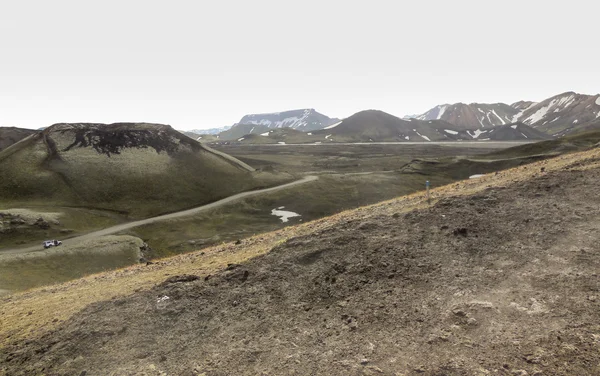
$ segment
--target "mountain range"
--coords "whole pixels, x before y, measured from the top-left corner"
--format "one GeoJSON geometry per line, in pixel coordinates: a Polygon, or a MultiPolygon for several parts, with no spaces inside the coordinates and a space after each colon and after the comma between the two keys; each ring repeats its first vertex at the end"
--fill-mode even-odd
{"type": "MultiPolygon", "coordinates": [[[[377,110],[362,111],[342,120],[331,118],[312,109],[303,109],[280,112],[246,115],[233,126],[181,132],[202,143],[219,142],[266,143],[353,142],[432,141],[495,140],[542,140],[551,137],[558,137],[600,127],[600,95],[589,95],[566,92],[539,102],[521,101],[510,104],[460,103],[437,105],[423,114],[405,116],[401,119],[377,110]],[[295,131],[274,132],[278,129],[287,129],[295,131]]],[[[36,131],[26,129],[0,127],[0,150],[36,131]]]]}
{"type": "Polygon", "coordinates": [[[468,130],[481,130],[492,127],[520,122],[551,136],[560,136],[574,132],[600,117],[600,95],[585,95],[572,92],[567,92],[552,97],[540,102],[520,101],[510,105],[502,103],[488,104],[473,103],[469,104],[462,103],[438,105],[423,114],[407,116],[405,119],[413,118],[419,120],[443,120],[458,127],[468,130]]]}
{"type": "Polygon", "coordinates": [[[423,114],[406,116],[401,119],[381,111],[371,110],[359,112],[341,121],[323,115],[311,109],[265,114],[246,115],[230,129],[218,134],[219,141],[227,141],[247,143],[266,143],[349,142],[451,141],[478,140],[512,141],[541,140],[600,127],[600,95],[585,95],[572,92],[566,92],[539,102],[521,101],[510,104],[461,103],[437,105],[423,114]],[[278,128],[288,128],[304,132],[305,135],[289,132],[271,132],[278,128]]]}
{"type": "Polygon", "coordinates": [[[262,134],[270,130],[280,128],[289,128],[304,132],[308,132],[325,128],[339,121],[340,119],[330,118],[320,113],[313,109],[302,109],[289,111],[259,114],[255,114],[245,115],[240,121],[224,132],[219,133],[220,140],[234,140],[249,134],[262,134]]]}
{"type": "Polygon", "coordinates": [[[373,110],[369,110],[360,112],[345,119],[334,127],[327,129],[311,132],[316,135],[324,135],[327,140],[346,142],[409,141],[451,141],[474,140],[542,140],[550,137],[524,124],[507,124],[483,130],[477,129],[472,131],[443,120],[433,120],[401,119],[381,111],[373,110]]]}

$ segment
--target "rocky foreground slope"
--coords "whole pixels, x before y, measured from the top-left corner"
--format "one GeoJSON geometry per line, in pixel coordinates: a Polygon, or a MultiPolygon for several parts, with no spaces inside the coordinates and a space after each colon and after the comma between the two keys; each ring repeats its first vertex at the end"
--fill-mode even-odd
{"type": "MultiPolygon", "coordinates": [[[[1,307],[1,334],[10,338],[0,350],[0,370],[6,374],[94,375],[98,374],[195,375],[269,374],[380,375],[596,375],[600,373],[600,299],[598,230],[600,226],[600,191],[593,189],[600,178],[600,150],[596,150],[533,164],[473,181],[458,183],[434,192],[434,206],[426,207],[420,194],[345,213],[296,228],[296,235],[275,243],[272,233],[198,254],[180,256],[175,267],[169,259],[149,272],[140,269],[99,276],[59,287],[3,299],[1,307]],[[76,291],[96,294],[96,301],[78,313],[73,307],[39,312],[35,303],[61,301],[64,306],[76,291]],[[212,264],[261,245],[275,246],[269,252],[244,263],[233,263],[216,274],[201,263],[212,264]],[[53,317],[52,331],[34,322],[36,316],[53,317]],[[99,286],[113,286],[113,299],[102,301],[99,286]],[[142,289],[152,273],[161,282],[149,289],[142,289]]],[[[80,299],[91,301],[85,293],[80,299]]]]}

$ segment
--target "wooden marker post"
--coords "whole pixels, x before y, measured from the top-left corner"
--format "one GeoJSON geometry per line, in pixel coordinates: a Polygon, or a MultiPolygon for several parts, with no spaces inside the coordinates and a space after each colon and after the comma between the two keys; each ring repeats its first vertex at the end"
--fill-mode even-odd
{"type": "Polygon", "coordinates": [[[431,204],[430,189],[430,181],[426,181],[426,188],[427,200],[429,206],[431,204]]]}

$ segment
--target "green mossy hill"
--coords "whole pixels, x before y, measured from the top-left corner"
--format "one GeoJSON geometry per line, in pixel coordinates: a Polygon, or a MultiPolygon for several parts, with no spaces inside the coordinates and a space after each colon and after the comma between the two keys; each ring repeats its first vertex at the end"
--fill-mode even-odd
{"type": "Polygon", "coordinates": [[[134,217],[140,217],[175,211],[210,202],[243,191],[277,184],[290,178],[273,174],[250,172],[233,158],[228,158],[205,148],[201,144],[165,125],[140,123],[94,124],[56,124],[0,153],[0,207],[23,203],[33,204],[78,206],[119,211],[134,217]]]}

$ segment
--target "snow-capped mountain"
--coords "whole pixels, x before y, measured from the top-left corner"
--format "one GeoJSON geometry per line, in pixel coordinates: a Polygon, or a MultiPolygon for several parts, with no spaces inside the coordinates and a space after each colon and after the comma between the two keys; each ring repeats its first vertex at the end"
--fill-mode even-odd
{"type": "Polygon", "coordinates": [[[332,122],[337,121],[337,119],[332,119],[324,115],[319,113],[313,109],[302,109],[275,113],[259,114],[253,114],[244,116],[238,124],[242,124],[263,125],[269,128],[281,128],[286,127],[302,131],[308,131],[320,129],[332,124],[332,122]]]}
{"type": "Polygon", "coordinates": [[[532,105],[521,112],[515,119],[529,125],[550,135],[562,135],[574,131],[590,122],[600,118],[600,95],[591,96],[579,94],[572,92],[566,92],[532,105]]]}
{"type": "Polygon", "coordinates": [[[340,120],[330,118],[312,109],[302,109],[289,111],[272,113],[246,115],[236,124],[230,130],[220,133],[220,139],[235,139],[248,134],[261,134],[271,129],[280,128],[291,128],[299,131],[308,132],[325,128],[339,121],[340,120]]]}
{"type": "Polygon", "coordinates": [[[500,141],[511,141],[544,140],[550,137],[541,132],[521,123],[517,124],[507,124],[473,130],[467,130],[440,119],[426,120],[411,119],[407,120],[401,119],[387,113],[375,110],[367,110],[355,114],[345,119],[334,127],[312,132],[312,135],[325,137],[322,142],[419,142],[442,141],[483,141],[487,140],[500,141]]]}
{"type": "Polygon", "coordinates": [[[188,131],[188,132],[196,134],[206,134],[215,135],[228,130],[233,126],[224,126],[222,127],[206,129],[195,129],[188,131]]]}
{"type": "Polygon", "coordinates": [[[550,98],[538,103],[529,101],[520,101],[510,105],[502,103],[490,104],[480,104],[476,103],[468,104],[463,103],[439,105],[420,115],[415,115],[404,117],[420,120],[442,120],[462,129],[469,130],[483,130],[488,128],[520,122],[552,136],[558,136],[577,131],[600,117],[600,95],[593,96],[567,92],[550,98]]]}
{"type": "Polygon", "coordinates": [[[473,103],[469,104],[459,103],[454,104],[449,104],[439,105],[435,107],[423,114],[410,117],[420,120],[428,121],[431,120],[443,120],[456,126],[472,130],[500,125],[511,124],[514,116],[519,113],[519,110],[506,104],[501,103],[491,104],[485,104],[473,103]]]}

